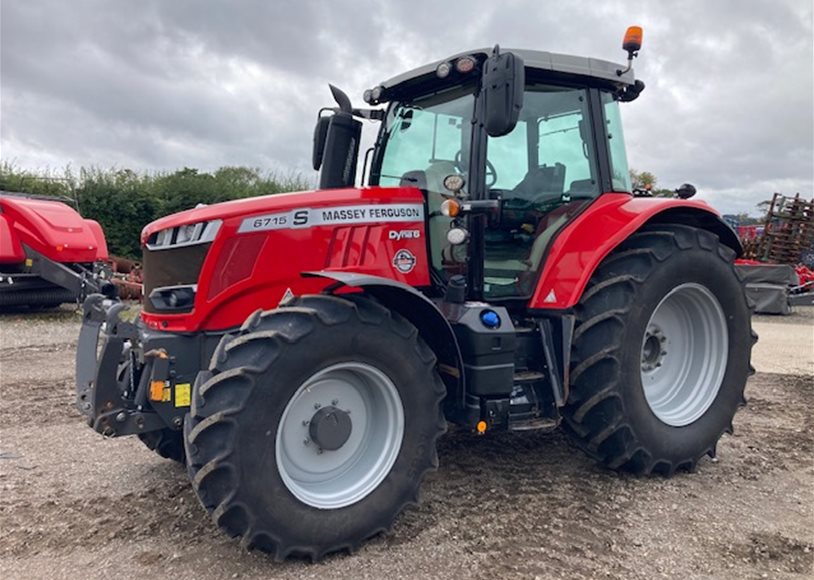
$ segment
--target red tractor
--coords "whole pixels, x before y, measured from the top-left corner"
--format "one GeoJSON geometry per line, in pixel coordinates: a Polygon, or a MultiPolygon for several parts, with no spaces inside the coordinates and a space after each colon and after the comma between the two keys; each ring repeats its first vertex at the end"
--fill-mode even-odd
{"type": "Polygon", "coordinates": [[[321,169],[319,191],[274,195],[196,208],[152,222],[142,231],[145,303],[140,316],[119,301],[96,294],[87,299],[77,358],[78,405],[95,431],[109,437],[135,434],[163,456],[185,462],[197,497],[223,531],[279,559],[291,556],[317,559],[332,551],[357,549],[366,539],[390,527],[404,507],[417,501],[422,478],[437,465],[436,442],[451,423],[476,434],[562,427],[579,447],[608,467],[643,474],[693,470],[704,455],[712,456],[743,400],[753,341],[747,299],[732,263],[741,250],[737,236],[706,203],[685,199],[657,199],[632,195],[618,105],[636,98],[644,87],[629,68],[640,43],[640,32],[626,38],[628,67],[599,60],[527,50],[476,49],[402,74],[364,93],[369,109],[354,108],[345,94],[331,86],[338,106],[319,118],[314,135],[314,167],[321,169]],[[377,140],[364,159],[367,186],[355,187],[361,118],[381,121],[377,140]]]}

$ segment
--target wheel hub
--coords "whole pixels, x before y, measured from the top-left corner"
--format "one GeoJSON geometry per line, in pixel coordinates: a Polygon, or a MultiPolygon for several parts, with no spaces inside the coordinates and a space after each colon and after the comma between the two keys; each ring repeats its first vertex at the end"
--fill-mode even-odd
{"type": "Polygon", "coordinates": [[[667,355],[666,347],[667,339],[662,330],[657,326],[650,326],[647,331],[643,342],[641,364],[643,372],[648,372],[662,366],[664,357],[667,355]]]}
{"type": "Polygon", "coordinates": [[[300,386],[286,405],[278,425],[275,446],[277,465],[282,480],[290,492],[303,503],[319,509],[336,509],[353,504],[372,492],[386,477],[398,457],[404,432],[404,412],[398,390],[392,380],[381,370],[369,364],[349,361],[333,365],[315,373],[300,386]]]}
{"type": "Polygon", "coordinates": [[[321,449],[330,451],[334,451],[340,448],[346,443],[350,436],[352,431],[352,424],[349,413],[343,410],[333,406],[329,406],[320,409],[314,414],[309,423],[309,433],[312,441],[321,449]]]}

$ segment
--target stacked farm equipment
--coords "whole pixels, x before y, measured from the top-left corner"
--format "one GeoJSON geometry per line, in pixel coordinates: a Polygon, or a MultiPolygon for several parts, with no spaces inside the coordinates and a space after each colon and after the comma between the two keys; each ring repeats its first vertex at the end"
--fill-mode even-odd
{"type": "Polygon", "coordinates": [[[737,229],[744,248],[744,258],[738,261],[738,268],[744,278],[748,294],[755,303],[757,313],[788,314],[792,306],[814,304],[814,241],[814,199],[807,200],[798,194],[792,197],[774,193],[763,225],[737,229]]]}
{"type": "Polygon", "coordinates": [[[142,275],[142,266],[139,262],[126,258],[115,256],[111,256],[109,260],[111,275],[110,281],[117,287],[119,298],[129,300],[136,300],[141,301],[143,296],[142,291],[143,276],[142,275]]]}

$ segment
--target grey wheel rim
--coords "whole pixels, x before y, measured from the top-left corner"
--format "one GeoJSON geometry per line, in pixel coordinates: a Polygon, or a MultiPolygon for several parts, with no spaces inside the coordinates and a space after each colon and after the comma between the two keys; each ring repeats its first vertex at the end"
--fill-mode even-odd
{"type": "Polygon", "coordinates": [[[670,426],[681,427],[697,421],[710,407],[717,396],[724,378],[728,356],[728,330],[724,313],[717,299],[708,288],[696,283],[687,283],[676,287],[664,297],[653,312],[646,329],[641,348],[641,382],[648,405],[658,419],[670,426]]]}
{"type": "Polygon", "coordinates": [[[278,471],[288,490],[303,503],[319,509],[338,509],[358,502],[376,489],[390,472],[400,451],[404,432],[404,412],[400,396],[393,382],[380,370],[365,363],[347,362],[331,366],[316,373],[303,383],[286,405],[277,430],[275,445],[278,471]]]}

